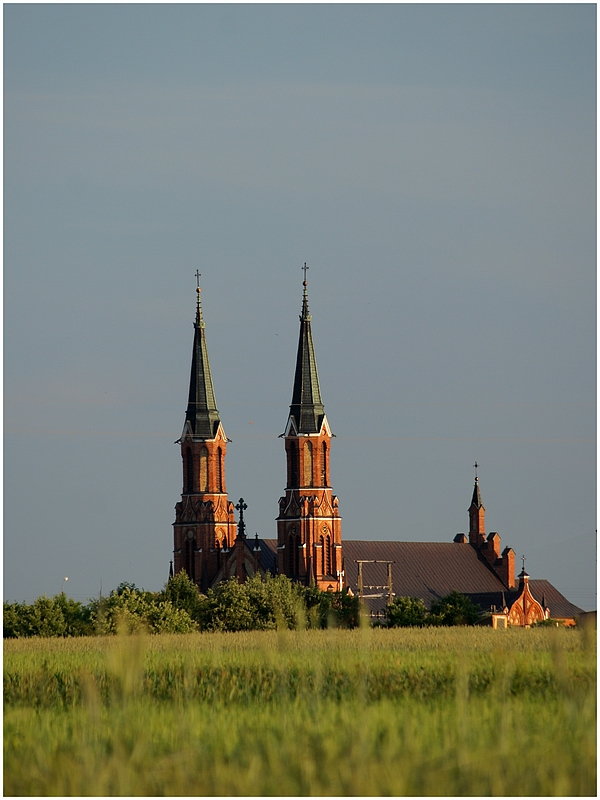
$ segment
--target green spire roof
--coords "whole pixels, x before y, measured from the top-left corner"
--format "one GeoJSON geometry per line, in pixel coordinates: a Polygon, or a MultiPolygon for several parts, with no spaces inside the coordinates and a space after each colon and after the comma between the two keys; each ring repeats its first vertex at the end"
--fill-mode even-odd
{"type": "Polygon", "coordinates": [[[305,278],[304,283],[302,313],[300,317],[300,331],[297,355],[292,401],[290,408],[290,417],[294,418],[298,433],[319,433],[324,415],[324,408],[321,398],[318,375],[311,330],[311,317],[308,310],[307,283],[305,278]]]}
{"type": "Polygon", "coordinates": [[[205,324],[203,320],[200,296],[201,291],[198,285],[197,292],[197,302],[196,319],[194,325],[194,338],[188,404],[186,414],[186,428],[188,423],[193,437],[212,439],[216,434],[220,420],[217,408],[208,357],[205,333],[205,324]]]}
{"type": "Polygon", "coordinates": [[[471,507],[475,506],[477,508],[481,508],[483,504],[482,505],[482,500],[478,482],[478,478],[476,476],[472,500],[471,507]]]}

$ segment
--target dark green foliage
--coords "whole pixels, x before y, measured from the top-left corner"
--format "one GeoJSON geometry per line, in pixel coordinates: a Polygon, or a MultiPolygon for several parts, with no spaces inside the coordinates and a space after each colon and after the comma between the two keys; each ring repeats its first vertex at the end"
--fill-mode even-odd
{"type": "Polygon", "coordinates": [[[315,586],[299,586],[298,588],[301,593],[306,609],[308,628],[358,628],[360,616],[360,602],[358,596],[353,596],[346,590],[339,592],[323,592],[315,586]]]}
{"type": "Polygon", "coordinates": [[[422,600],[408,597],[397,597],[387,609],[387,627],[411,627],[473,625],[481,620],[481,611],[468,597],[453,590],[450,594],[432,603],[430,612],[428,612],[422,600]]]}
{"type": "Polygon", "coordinates": [[[196,627],[194,622],[186,611],[173,605],[170,600],[164,599],[161,593],[146,592],[126,584],[121,584],[116,591],[112,591],[108,597],[90,602],[91,614],[97,633],[105,635],[119,632],[132,633],[145,629],[152,633],[188,633],[193,631],[196,627]]]}
{"type": "Polygon", "coordinates": [[[168,581],[163,591],[155,593],[138,588],[134,584],[122,583],[106,597],[90,600],[86,606],[67,597],[64,593],[53,598],[39,597],[32,605],[4,603],[4,637],[105,635],[119,632],[132,633],[143,630],[153,633],[188,633],[195,630],[224,631],[268,630],[278,628],[353,628],[359,625],[359,599],[346,592],[323,592],[315,587],[305,587],[282,575],[263,579],[257,575],[240,585],[234,578],[209,590],[206,596],[200,594],[185,572],[181,572],[168,581]]]}
{"type": "Polygon", "coordinates": [[[400,596],[396,598],[391,605],[387,606],[387,623],[388,627],[422,627],[427,624],[428,613],[424,603],[421,599],[400,596]]]}
{"type": "MultiPolygon", "coordinates": [[[[180,579],[184,588],[179,596],[175,594],[177,583],[169,583],[166,590],[171,592],[174,604],[183,603],[194,604],[194,610],[191,614],[202,630],[243,631],[281,628],[296,629],[300,628],[357,627],[359,620],[359,600],[345,592],[323,592],[315,587],[305,587],[282,575],[274,577],[268,574],[264,579],[257,575],[241,584],[234,578],[208,590],[206,597],[196,594],[198,599],[193,599],[193,583],[186,587],[184,578],[180,579]]],[[[171,581],[178,581],[178,576],[171,581]]]]}
{"type": "Polygon", "coordinates": [[[186,611],[191,618],[197,623],[201,623],[204,611],[205,604],[204,602],[206,598],[200,595],[197,587],[184,570],[181,570],[177,575],[170,577],[162,593],[160,593],[161,598],[170,602],[176,608],[186,611]]]}
{"type": "Polygon", "coordinates": [[[462,625],[472,625],[476,623],[480,615],[480,609],[466,596],[456,591],[452,591],[451,593],[437,601],[432,602],[429,620],[429,624],[449,626],[462,625]]]}
{"type": "Polygon", "coordinates": [[[94,634],[94,626],[91,616],[91,607],[67,597],[64,592],[54,598],[54,603],[61,610],[65,624],[64,636],[87,636],[94,634]]]}
{"type": "Polygon", "coordinates": [[[4,603],[3,628],[3,638],[17,638],[35,636],[85,636],[93,633],[93,624],[91,618],[91,609],[61,593],[53,598],[41,597],[36,599],[33,604],[4,603]]]}

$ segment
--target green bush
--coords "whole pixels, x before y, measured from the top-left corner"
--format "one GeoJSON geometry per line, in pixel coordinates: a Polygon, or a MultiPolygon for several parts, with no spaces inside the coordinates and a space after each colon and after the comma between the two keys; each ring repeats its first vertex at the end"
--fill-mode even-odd
{"type": "Polygon", "coordinates": [[[113,590],[107,598],[91,601],[91,619],[98,634],[103,635],[121,632],[130,634],[146,629],[151,633],[188,633],[196,629],[196,625],[186,610],[175,607],[171,601],[154,594],[122,583],[117,590],[113,590]]]}
{"type": "Polygon", "coordinates": [[[61,636],[85,636],[93,633],[93,624],[91,620],[91,609],[61,593],[53,598],[43,596],[36,599],[33,604],[4,603],[3,610],[3,638],[16,638],[36,636],[52,637],[61,636]]]}
{"type": "Polygon", "coordinates": [[[429,623],[435,625],[453,626],[458,625],[472,625],[476,623],[480,616],[480,609],[466,596],[456,591],[452,592],[439,600],[432,603],[430,612],[429,623]]]}
{"type": "Polygon", "coordinates": [[[315,587],[305,587],[282,575],[273,577],[268,573],[264,579],[257,574],[241,585],[234,577],[207,591],[207,596],[201,594],[184,571],[169,579],[162,592],[152,593],[125,582],[121,584],[106,597],[92,600],[86,606],[67,597],[64,593],[53,598],[40,597],[32,605],[4,602],[4,639],[37,636],[56,636],[108,635],[122,632],[130,634],[143,630],[153,633],[188,633],[196,630],[221,631],[248,631],[281,628],[295,629],[310,628],[353,628],[359,625],[359,599],[346,592],[323,592],[315,587]]]}
{"type": "Polygon", "coordinates": [[[388,627],[422,627],[427,624],[428,613],[424,603],[421,599],[401,596],[396,598],[391,605],[387,606],[387,623],[388,627]]]}

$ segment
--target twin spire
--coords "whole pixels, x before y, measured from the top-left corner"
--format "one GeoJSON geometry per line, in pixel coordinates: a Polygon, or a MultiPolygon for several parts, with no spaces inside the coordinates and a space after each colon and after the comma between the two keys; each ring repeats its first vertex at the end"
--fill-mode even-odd
{"type": "MultiPolygon", "coordinates": [[[[319,433],[324,416],[324,408],[321,397],[317,368],[311,329],[311,315],[309,314],[306,272],[308,268],[305,263],[304,270],[302,312],[300,316],[300,330],[290,416],[293,420],[298,433],[319,433]]],[[[189,393],[185,429],[195,438],[214,439],[220,422],[209,363],[201,301],[201,290],[199,284],[200,274],[197,270],[197,302],[189,393]]]]}
{"type": "Polygon", "coordinates": [[[300,330],[292,399],[290,407],[290,418],[294,419],[295,426],[298,433],[319,433],[324,415],[324,407],[321,398],[317,367],[311,330],[311,316],[309,312],[308,303],[306,271],[308,267],[304,264],[304,271],[302,312],[300,316],[300,330]]]}
{"type": "Polygon", "coordinates": [[[193,438],[210,439],[215,438],[220,421],[219,414],[216,403],[206,344],[205,325],[202,315],[201,298],[201,290],[199,284],[200,273],[197,271],[197,298],[196,317],[194,325],[194,338],[188,402],[184,432],[190,433],[193,438]]]}

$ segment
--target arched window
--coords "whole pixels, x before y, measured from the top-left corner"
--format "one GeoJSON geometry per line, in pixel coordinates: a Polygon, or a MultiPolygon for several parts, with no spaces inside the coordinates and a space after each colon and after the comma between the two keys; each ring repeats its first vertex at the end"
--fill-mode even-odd
{"type": "Polygon", "coordinates": [[[206,447],[202,447],[200,451],[199,470],[199,492],[208,492],[208,451],[206,447]]]}
{"type": "Polygon", "coordinates": [[[325,487],[327,486],[327,446],[326,442],[322,442],[321,465],[321,472],[322,486],[325,487]]]}
{"type": "Polygon", "coordinates": [[[194,551],[196,547],[195,538],[189,538],[189,533],[185,543],[185,569],[189,577],[193,581],[195,581],[195,555],[194,551]]]}
{"type": "Polygon", "coordinates": [[[326,574],[326,567],[325,548],[325,544],[324,537],[322,536],[320,537],[321,553],[321,574],[324,575],[326,574]]]}
{"type": "Polygon", "coordinates": [[[217,463],[218,492],[224,492],[223,483],[223,463],[222,450],[219,446],[217,453],[218,460],[217,463]]]}
{"type": "Polygon", "coordinates": [[[289,571],[290,577],[295,577],[294,564],[294,556],[295,536],[290,534],[288,538],[288,555],[289,571]]]}
{"type": "Polygon", "coordinates": [[[296,488],[298,485],[298,449],[295,441],[290,441],[289,462],[289,477],[290,481],[289,486],[291,488],[296,488]]]}
{"type": "Polygon", "coordinates": [[[290,577],[297,577],[299,573],[299,538],[293,529],[288,538],[289,556],[288,555],[289,563],[290,577]]]}
{"type": "Polygon", "coordinates": [[[307,441],[305,444],[304,453],[304,486],[312,486],[313,458],[313,450],[311,441],[307,441]]]}
{"type": "Polygon", "coordinates": [[[190,493],[193,492],[194,482],[193,477],[194,473],[193,466],[193,461],[191,449],[188,447],[186,450],[185,462],[186,466],[186,491],[190,493]]]}
{"type": "Polygon", "coordinates": [[[326,575],[332,575],[331,562],[331,541],[330,536],[327,536],[325,542],[325,557],[326,575]]]}

